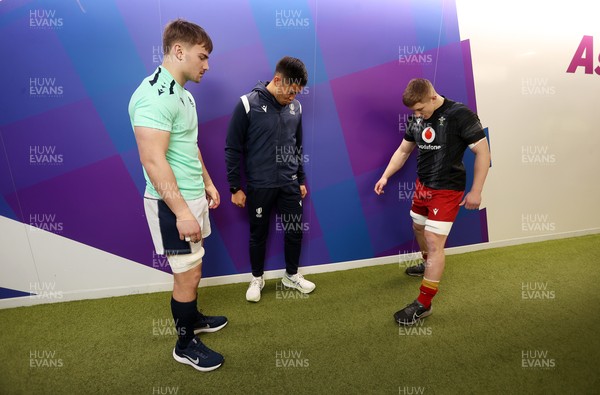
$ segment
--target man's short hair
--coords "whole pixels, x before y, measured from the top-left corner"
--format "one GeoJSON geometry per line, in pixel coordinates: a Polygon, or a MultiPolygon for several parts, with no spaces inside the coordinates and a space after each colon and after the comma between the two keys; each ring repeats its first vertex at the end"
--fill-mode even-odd
{"type": "Polygon", "coordinates": [[[281,74],[283,79],[284,84],[289,85],[296,84],[302,87],[306,86],[308,82],[308,74],[305,66],[303,62],[299,59],[290,56],[286,56],[279,60],[276,66],[275,72],[281,74]]]}
{"type": "Polygon", "coordinates": [[[203,45],[206,50],[211,53],[213,49],[213,44],[210,37],[203,28],[196,24],[182,19],[176,19],[167,24],[163,33],[163,50],[165,54],[168,54],[172,46],[177,42],[181,42],[190,45],[203,45]]]}
{"type": "Polygon", "coordinates": [[[429,99],[432,94],[434,93],[434,89],[432,84],[429,80],[420,78],[416,78],[409,81],[409,82],[403,94],[402,100],[404,105],[410,108],[418,103],[422,103],[429,99]]]}

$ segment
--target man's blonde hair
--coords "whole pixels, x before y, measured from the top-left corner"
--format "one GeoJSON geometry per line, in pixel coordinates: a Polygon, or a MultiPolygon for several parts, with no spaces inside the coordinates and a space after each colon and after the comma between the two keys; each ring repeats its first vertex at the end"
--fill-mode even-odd
{"type": "Polygon", "coordinates": [[[435,91],[432,84],[429,80],[420,78],[416,78],[409,81],[409,82],[403,94],[402,100],[404,105],[410,108],[418,103],[422,103],[426,101],[433,95],[435,91]]]}

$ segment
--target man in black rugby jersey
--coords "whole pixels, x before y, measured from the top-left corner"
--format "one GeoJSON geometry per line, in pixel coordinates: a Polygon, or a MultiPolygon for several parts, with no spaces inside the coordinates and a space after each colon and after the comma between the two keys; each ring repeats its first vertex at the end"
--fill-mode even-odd
{"type": "Polygon", "coordinates": [[[399,325],[410,325],[431,314],[431,302],[438,290],[445,264],[444,245],[461,205],[468,209],[479,209],[481,202],[481,194],[490,164],[490,155],[488,143],[477,115],[464,105],[446,98],[437,93],[430,81],[423,79],[412,79],[403,93],[403,103],[414,112],[415,117],[410,121],[402,143],[393,155],[382,176],[375,186],[375,192],[379,195],[383,193],[389,178],[402,168],[414,148],[418,146],[417,169],[418,175],[410,213],[416,238],[423,255],[424,263],[408,268],[406,274],[423,277],[418,298],[393,316],[399,325]],[[467,146],[476,155],[472,189],[465,195],[466,173],[462,159],[467,146]]]}

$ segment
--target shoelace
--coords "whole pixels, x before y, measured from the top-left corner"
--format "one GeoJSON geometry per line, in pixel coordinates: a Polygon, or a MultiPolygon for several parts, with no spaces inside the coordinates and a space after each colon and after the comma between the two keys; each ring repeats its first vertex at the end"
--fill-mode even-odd
{"type": "Polygon", "coordinates": [[[413,268],[417,270],[424,270],[425,268],[425,266],[423,262],[420,263],[416,265],[410,267],[413,268]]]}
{"type": "Polygon", "coordinates": [[[296,283],[297,283],[301,282],[299,281],[305,278],[300,274],[298,273],[292,276],[287,276],[288,279],[296,283]]]}
{"type": "Polygon", "coordinates": [[[416,313],[420,307],[416,302],[412,302],[414,303],[409,304],[406,308],[407,315],[414,315],[415,311],[416,313]]]}
{"type": "Polygon", "coordinates": [[[209,355],[211,350],[199,340],[196,340],[194,346],[195,351],[199,354],[200,357],[205,358],[209,355]]]}
{"type": "Polygon", "coordinates": [[[254,278],[251,280],[250,287],[259,287],[260,289],[261,283],[262,281],[260,279],[256,279],[254,278]]]}
{"type": "Polygon", "coordinates": [[[205,314],[200,313],[199,321],[201,321],[205,323],[210,325],[214,320],[214,317],[203,315],[205,314]]]}

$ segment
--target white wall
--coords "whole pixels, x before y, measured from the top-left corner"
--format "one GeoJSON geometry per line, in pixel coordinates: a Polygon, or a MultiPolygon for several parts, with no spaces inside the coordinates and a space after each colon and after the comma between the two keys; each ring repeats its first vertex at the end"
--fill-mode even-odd
{"type": "Polygon", "coordinates": [[[566,71],[584,35],[594,36],[594,67],[599,66],[600,42],[600,3],[580,0],[560,2],[510,0],[495,3],[473,0],[457,0],[461,40],[470,39],[478,112],[484,126],[489,126],[493,165],[484,190],[484,204],[487,208],[490,241],[495,241],[600,228],[600,185],[598,172],[600,168],[598,117],[600,110],[600,74],[585,74],[582,67],[572,74],[566,71]]]}

